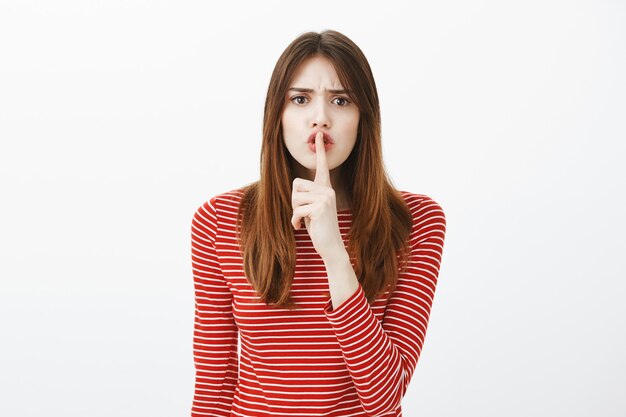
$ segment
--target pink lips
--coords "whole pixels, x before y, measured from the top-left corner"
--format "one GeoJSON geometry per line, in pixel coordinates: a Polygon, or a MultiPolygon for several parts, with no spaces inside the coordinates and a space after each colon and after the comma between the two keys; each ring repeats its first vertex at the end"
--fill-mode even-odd
{"type": "MultiPolygon", "coordinates": [[[[328,133],[324,132],[323,133],[323,139],[326,144],[334,144],[334,140],[332,138],[328,133]]],[[[311,143],[315,144],[315,138],[318,132],[313,132],[309,137],[307,142],[310,144],[311,143]]]]}
{"type": "MultiPolygon", "coordinates": [[[[330,135],[324,132],[321,133],[323,133],[324,147],[325,152],[329,151],[334,145],[334,141],[330,135]]],[[[309,137],[307,142],[310,150],[311,152],[316,153],[316,149],[315,138],[318,132],[313,132],[309,137]]]]}

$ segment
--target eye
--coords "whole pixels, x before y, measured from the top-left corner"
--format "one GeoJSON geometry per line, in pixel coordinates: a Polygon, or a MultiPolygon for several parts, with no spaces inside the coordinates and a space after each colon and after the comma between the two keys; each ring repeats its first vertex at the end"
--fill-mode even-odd
{"type": "MultiPolygon", "coordinates": [[[[306,99],[306,97],[299,95],[297,96],[295,96],[290,99],[290,101],[294,102],[294,100],[301,99],[306,99]]],[[[298,104],[303,104],[305,103],[297,102],[295,103],[298,104]]]]}
{"type": "Polygon", "coordinates": [[[337,99],[342,101],[346,103],[344,105],[340,105],[340,107],[344,107],[348,105],[350,102],[350,101],[343,97],[337,97],[337,99]]]}

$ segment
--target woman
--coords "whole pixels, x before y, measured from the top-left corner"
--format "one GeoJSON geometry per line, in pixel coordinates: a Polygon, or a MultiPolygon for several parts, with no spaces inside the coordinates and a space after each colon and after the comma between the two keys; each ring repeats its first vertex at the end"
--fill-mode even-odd
{"type": "Polygon", "coordinates": [[[385,173],[382,158],[379,99],[369,64],[358,46],[340,32],[303,33],[288,46],[279,59],[272,74],[265,103],[260,181],[213,197],[197,208],[192,221],[192,260],[196,307],[193,345],[196,376],[191,416],[402,416],[401,404],[423,345],[441,261],[446,225],[443,209],[429,196],[394,189],[385,173]]]}

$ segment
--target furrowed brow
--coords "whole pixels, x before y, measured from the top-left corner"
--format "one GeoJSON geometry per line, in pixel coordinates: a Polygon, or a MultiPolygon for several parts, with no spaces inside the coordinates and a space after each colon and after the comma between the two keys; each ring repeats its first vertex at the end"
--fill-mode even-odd
{"type": "MultiPolygon", "coordinates": [[[[311,93],[315,90],[308,88],[292,87],[288,89],[288,91],[292,91],[301,92],[311,93]]],[[[348,92],[352,92],[350,90],[340,89],[326,89],[327,92],[335,94],[344,94],[348,92]]]]}

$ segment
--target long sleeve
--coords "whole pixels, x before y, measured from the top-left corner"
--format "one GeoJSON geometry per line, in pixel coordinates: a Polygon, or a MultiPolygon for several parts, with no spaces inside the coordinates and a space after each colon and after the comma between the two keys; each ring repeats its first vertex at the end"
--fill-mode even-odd
{"type": "Polygon", "coordinates": [[[425,195],[413,210],[413,228],[410,238],[411,251],[406,273],[400,277],[396,288],[389,298],[382,323],[376,317],[371,309],[361,285],[354,294],[334,310],[330,299],[323,309],[335,332],[347,367],[354,383],[363,408],[368,415],[374,416],[390,412],[398,408],[410,382],[423,346],[431,308],[435,292],[442,255],[446,228],[445,216],[441,206],[425,195]]]}
{"type": "Polygon", "coordinates": [[[191,417],[208,416],[229,416],[231,409],[238,377],[238,329],[234,320],[232,308],[232,294],[227,286],[218,261],[215,245],[217,222],[213,198],[198,208],[194,214],[191,227],[191,255],[195,297],[195,313],[193,343],[194,362],[196,374],[195,379],[195,388],[191,413],[191,417]]]}

